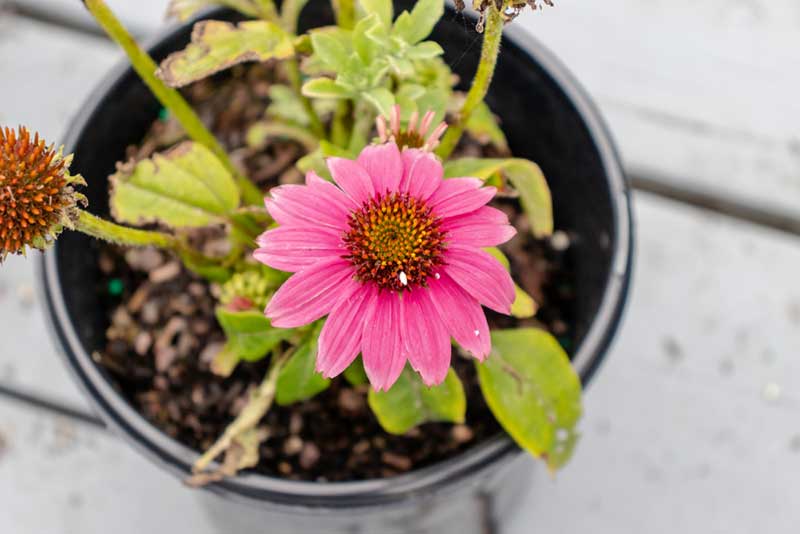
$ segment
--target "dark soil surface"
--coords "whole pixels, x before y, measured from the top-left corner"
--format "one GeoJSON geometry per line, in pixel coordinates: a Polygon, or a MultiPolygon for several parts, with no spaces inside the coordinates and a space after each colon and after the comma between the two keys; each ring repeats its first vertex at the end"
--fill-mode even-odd
{"type": "MultiPolygon", "coordinates": [[[[263,380],[268,362],[241,363],[231,377],[222,379],[209,372],[209,363],[223,343],[223,335],[214,318],[215,288],[184,269],[178,261],[166,254],[150,249],[125,251],[106,245],[97,260],[106,278],[102,288],[112,303],[106,346],[97,359],[111,374],[119,391],[152,423],[177,440],[200,451],[208,449],[243,406],[250,390],[263,380]]],[[[263,474],[299,480],[333,481],[360,480],[392,476],[447,459],[501,432],[480,393],[473,364],[453,350],[453,363],[467,390],[468,406],[466,424],[427,424],[399,437],[383,432],[366,404],[367,387],[354,388],[342,378],[334,379],[329,389],[311,400],[286,407],[272,406],[265,420],[270,436],[260,447],[261,460],[255,470],[263,474]]],[[[249,125],[263,117],[269,87],[276,77],[270,69],[259,67],[233,69],[233,77],[202,82],[190,88],[186,94],[250,176],[266,190],[280,183],[299,182],[302,178],[293,163],[304,154],[299,144],[280,141],[258,149],[247,148],[244,137],[249,125]]],[[[534,325],[551,330],[569,351],[572,341],[569,311],[573,296],[569,265],[564,265],[569,240],[565,233],[545,242],[533,240],[517,200],[499,197],[493,204],[507,212],[520,234],[503,248],[511,261],[514,278],[541,306],[536,318],[522,321],[487,311],[492,329],[534,325]]],[[[180,129],[167,119],[156,122],[142,144],[128,150],[128,158],[146,157],[173,144],[181,138],[180,129]]],[[[458,149],[462,155],[496,156],[498,151],[469,139],[458,149]]],[[[213,231],[202,237],[206,247],[213,249],[221,244],[213,231]]]]}

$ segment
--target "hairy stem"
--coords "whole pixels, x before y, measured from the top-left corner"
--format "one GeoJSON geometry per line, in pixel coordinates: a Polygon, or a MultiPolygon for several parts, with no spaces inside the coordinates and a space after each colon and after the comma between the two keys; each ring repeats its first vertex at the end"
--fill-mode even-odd
{"type": "Polygon", "coordinates": [[[158,65],[138,44],[113,13],[104,0],[82,0],[85,6],[108,35],[121,46],[129,58],[131,65],[162,105],[172,113],[192,140],[205,146],[215,154],[229,171],[235,176],[245,202],[256,205],[263,201],[262,195],[256,186],[236,169],[225,150],[178,91],[167,86],[155,75],[158,65]]]}
{"type": "Polygon", "coordinates": [[[126,227],[100,218],[81,209],[75,229],[92,237],[120,245],[135,246],[154,246],[160,248],[174,250],[178,248],[178,241],[174,236],[160,232],[143,230],[126,227]]]}
{"type": "Polygon", "coordinates": [[[486,12],[485,30],[481,54],[480,62],[470,89],[458,115],[456,124],[451,125],[436,152],[443,159],[447,159],[458,144],[464,132],[466,124],[477,107],[484,99],[489,89],[494,73],[500,49],[504,20],[501,13],[491,3],[486,12]]]}
{"type": "Polygon", "coordinates": [[[325,139],[325,131],[321,121],[309,98],[302,94],[302,82],[301,75],[298,63],[296,59],[290,59],[285,62],[287,76],[289,79],[291,87],[300,100],[310,122],[310,128],[313,134],[319,139],[325,139]]]}

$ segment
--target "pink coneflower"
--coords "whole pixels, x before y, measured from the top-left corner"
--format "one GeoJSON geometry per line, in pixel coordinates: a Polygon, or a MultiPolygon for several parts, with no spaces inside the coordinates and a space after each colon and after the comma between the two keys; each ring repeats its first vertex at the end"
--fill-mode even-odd
{"type": "Polygon", "coordinates": [[[316,369],[328,378],[342,373],[361,352],[367,376],[376,390],[388,390],[396,381],[408,360],[429,386],[443,382],[450,365],[450,336],[481,361],[491,352],[489,328],[481,305],[508,314],[515,295],[513,282],[504,267],[481,248],[506,243],[516,232],[503,212],[486,205],[497,191],[475,178],[444,179],[441,162],[427,150],[407,149],[401,152],[395,141],[366,147],[355,161],[331,157],[327,163],[336,185],[309,172],[305,184],[275,187],[266,201],[268,211],[280,226],[260,236],[254,258],[274,268],[295,273],[273,296],[265,311],[275,327],[289,328],[302,326],[329,315],[320,336],[316,369]]]}

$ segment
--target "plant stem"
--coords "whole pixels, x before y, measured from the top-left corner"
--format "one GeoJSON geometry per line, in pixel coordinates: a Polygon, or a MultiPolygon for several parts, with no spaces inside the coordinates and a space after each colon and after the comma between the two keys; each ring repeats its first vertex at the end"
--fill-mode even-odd
{"type": "Polygon", "coordinates": [[[229,171],[235,176],[245,202],[252,204],[261,204],[263,196],[256,186],[236,169],[225,150],[178,91],[169,87],[155,75],[159,65],[144,51],[116,17],[104,0],[82,0],[85,6],[108,35],[121,46],[129,58],[131,65],[162,105],[170,111],[180,123],[191,139],[205,146],[215,154],[229,171]]]}
{"type": "Polygon", "coordinates": [[[157,231],[144,230],[123,226],[98,217],[88,212],[80,210],[78,219],[74,229],[97,239],[120,245],[135,247],[151,246],[172,251],[183,259],[198,265],[216,265],[222,263],[222,260],[207,257],[196,250],[180,239],[172,235],[157,231]]]}
{"type": "Polygon", "coordinates": [[[350,107],[348,101],[342,100],[337,105],[331,125],[329,137],[330,141],[335,145],[344,147],[349,137],[348,126],[348,120],[350,116],[350,107]]]}
{"type": "Polygon", "coordinates": [[[293,350],[288,350],[279,357],[274,359],[267,374],[238,416],[234,420],[225,430],[223,434],[193,465],[193,473],[199,473],[205,471],[213,460],[228,449],[237,437],[255,427],[267,412],[271,406],[275,396],[278,377],[281,370],[292,354],[293,350]]]}
{"type": "Polygon", "coordinates": [[[355,117],[349,144],[349,150],[352,152],[359,152],[367,143],[367,138],[371,130],[374,123],[375,116],[370,105],[364,101],[360,101],[355,104],[354,118],[355,117]]]}
{"type": "Polygon", "coordinates": [[[308,97],[302,94],[302,84],[301,75],[298,63],[296,59],[290,59],[285,62],[287,77],[289,78],[290,84],[293,90],[298,97],[310,121],[310,128],[313,134],[319,139],[325,139],[325,131],[321,121],[308,97]]]}
{"type": "Polygon", "coordinates": [[[436,152],[443,160],[450,156],[462,137],[466,124],[477,107],[484,99],[490,86],[494,73],[500,49],[504,19],[500,13],[491,2],[486,12],[485,30],[481,54],[480,62],[470,89],[459,113],[456,124],[451,125],[436,152]]]}
{"type": "Polygon", "coordinates": [[[293,35],[297,34],[298,20],[302,10],[308,2],[308,0],[283,0],[281,7],[281,17],[284,28],[286,31],[293,35]]]}
{"type": "Polygon", "coordinates": [[[337,24],[344,29],[352,29],[355,24],[355,0],[332,0],[337,17],[337,24]]]}
{"type": "Polygon", "coordinates": [[[261,18],[272,21],[278,23],[279,19],[278,12],[276,8],[275,4],[273,0],[256,0],[255,2],[261,14],[261,18]]]}
{"type": "Polygon", "coordinates": [[[179,242],[174,236],[160,232],[136,229],[122,226],[100,218],[85,211],[80,210],[75,229],[92,237],[120,245],[135,246],[154,246],[160,248],[174,250],[179,247],[179,242]]]}

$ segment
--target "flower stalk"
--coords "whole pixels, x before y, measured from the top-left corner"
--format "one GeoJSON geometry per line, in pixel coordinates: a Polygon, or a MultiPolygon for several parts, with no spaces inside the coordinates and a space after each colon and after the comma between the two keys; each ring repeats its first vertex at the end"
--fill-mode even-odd
{"type": "Polygon", "coordinates": [[[243,198],[246,203],[256,205],[261,203],[263,197],[257,187],[234,166],[221,144],[206,127],[195,112],[178,91],[169,87],[155,75],[159,67],[148,53],[143,50],[114,14],[104,0],[82,0],[85,6],[108,35],[123,48],[130,61],[131,65],[159,101],[175,116],[191,139],[205,146],[215,154],[229,171],[235,176],[243,198]]]}
{"type": "Polygon", "coordinates": [[[338,25],[344,29],[352,29],[355,24],[355,18],[356,14],[355,7],[355,0],[333,0],[333,3],[337,18],[338,25]]]}
{"type": "Polygon", "coordinates": [[[485,11],[485,23],[484,36],[480,60],[472,85],[460,110],[455,124],[451,125],[436,152],[443,159],[447,159],[458,144],[464,132],[467,123],[475,110],[484,99],[488,91],[494,75],[502,39],[502,31],[504,24],[504,17],[492,3],[485,11]]]}
{"type": "Polygon", "coordinates": [[[154,246],[160,248],[174,250],[178,248],[178,241],[174,236],[161,232],[131,228],[116,224],[98,217],[80,209],[78,218],[75,224],[75,230],[79,231],[92,237],[116,244],[139,247],[144,246],[154,246]]]}

